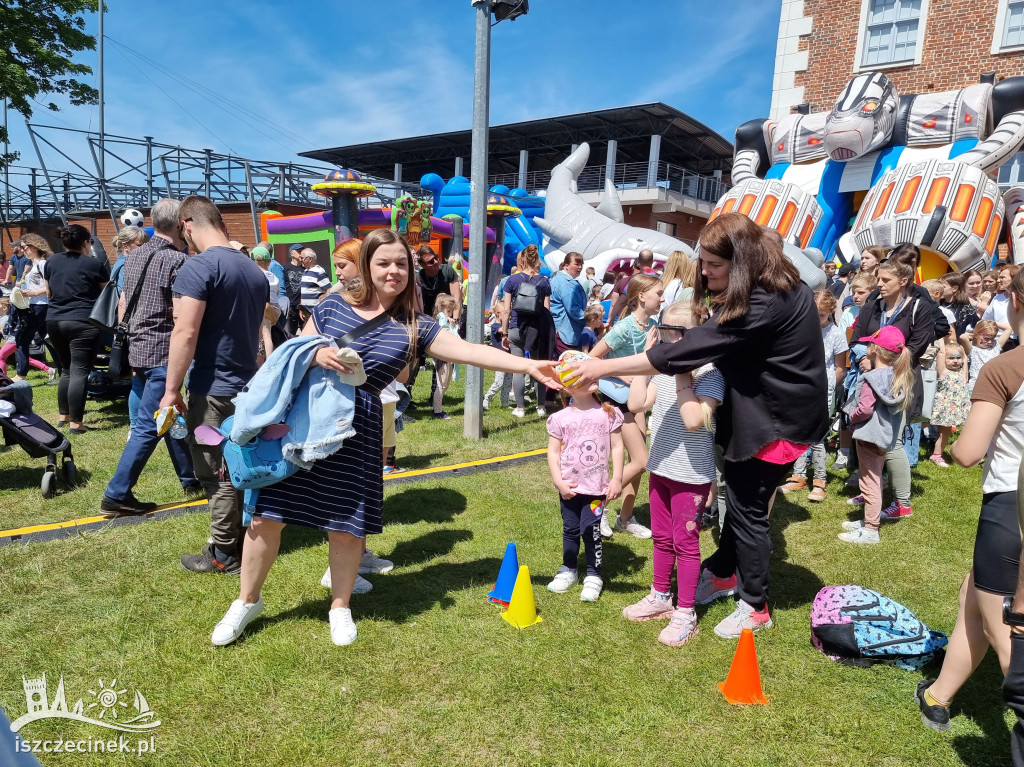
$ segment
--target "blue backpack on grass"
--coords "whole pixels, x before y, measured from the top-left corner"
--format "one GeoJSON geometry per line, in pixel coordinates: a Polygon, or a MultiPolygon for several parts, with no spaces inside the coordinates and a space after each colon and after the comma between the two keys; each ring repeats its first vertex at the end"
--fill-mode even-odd
{"type": "Polygon", "coordinates": [[[829,586],[820,590],[814,599],[811,612],[811,642],[818,650],[832,659],[848,665],[869,666],[878,663],[889,663],[900,668],[911,670],[921,668],[934,660],[949,641],[943,633],[931,630],[905,606],[873,590],[858,585],[829,586]]]}

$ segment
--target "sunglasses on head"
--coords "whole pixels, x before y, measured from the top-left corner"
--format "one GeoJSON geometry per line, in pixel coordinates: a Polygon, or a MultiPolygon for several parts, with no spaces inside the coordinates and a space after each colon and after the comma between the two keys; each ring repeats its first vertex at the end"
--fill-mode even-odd
{"type": "Polygon", "coordinates": [[[659,332],[666,330],[674,331],[678,332],[680,336],[684,335],[687,330],[687,328],[683,326],[663,324],[660,324],[656,326],[659,332]]]}

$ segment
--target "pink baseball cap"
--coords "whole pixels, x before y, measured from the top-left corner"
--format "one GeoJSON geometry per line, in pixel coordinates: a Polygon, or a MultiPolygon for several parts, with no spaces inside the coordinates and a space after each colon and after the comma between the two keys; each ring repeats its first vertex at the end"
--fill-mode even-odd
{"type": "Polygon", "coordinates": [[[859,339],[859,343],[873,343],[894,353],[899,353],[905,348],[906,344],[905,338],[902,332],[897,328],[890,325],[881,328],[870,336],[863,337],[859,339]]]}

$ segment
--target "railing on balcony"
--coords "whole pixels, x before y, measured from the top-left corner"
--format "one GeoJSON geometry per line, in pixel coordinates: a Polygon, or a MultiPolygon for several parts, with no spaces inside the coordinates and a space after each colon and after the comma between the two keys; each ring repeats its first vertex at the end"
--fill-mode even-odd
{"type": "MultiPolygon", "coordinates": [[[[654,186],[667,189],[702,201],[714,203],[731,187],[719,179],[663,162],[658,162],[654,177],[654,186]]],[[[612,177],[613,182],[619,190],[650,187],[649,162],[615,164],[612,177]]],[[[577,189],[581,192],[603,190],[605,177],[605,164],[584,167],[577,181],[577,189]]],[[[551,171],[529,171],[526,175],[526,190],[532,193],[546,188],[550,180],[551,171]]],[[[489,176],[489,186],[501,184],[512,188],[519,187],[519,173],[506,173],[489,176]]]]}

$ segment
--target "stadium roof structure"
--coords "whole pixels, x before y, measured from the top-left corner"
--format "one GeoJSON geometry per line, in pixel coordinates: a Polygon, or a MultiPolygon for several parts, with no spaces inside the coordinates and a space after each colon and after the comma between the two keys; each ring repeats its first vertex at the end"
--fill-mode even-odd
{"type": "MultiPolygon", "coordinates": [[[[659,102],[491,126],[489,133],[489,175],[516,172],[520,166],[520,152],[527,149],[529,171],[548,171],[567,157],[573,144],[589,142],[591,146],[591,162],[604,162],[609,139],[617,141],[616,164],[647,162],[650,156],[652,135],[661,135],[660,161],[706,175],[719,170],[727,175],[732,163],[733,145],[707,126],[675,108],[659,102]]],[[[435,172],[445,177],[452,172],[454,158],[463,158],[464,175],[470,175],[471,130],[465,130],[307,151],[300,155],[384,178],[393,177],[396,164],[401,164],[403,180],[418,181],[423,174],[435,172]]]]}

